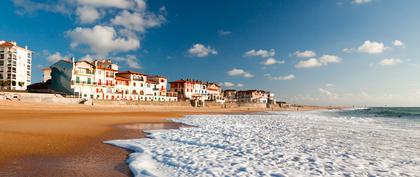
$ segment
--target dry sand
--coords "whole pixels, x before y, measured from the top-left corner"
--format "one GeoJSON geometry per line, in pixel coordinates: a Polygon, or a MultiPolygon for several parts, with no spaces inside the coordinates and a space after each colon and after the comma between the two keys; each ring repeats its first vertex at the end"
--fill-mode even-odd
{"type": "MultiPolygon", "coordinates": [[[[169,122],[165,119],[181,117],[187,114],[219,113],[257,111],[263,111],[267,109],[239,109],[170,107],[150,106],[135,106],[97,105],[93,106],[83,105],[66,105],[20,102],[0,101],[0,176],[126,176],[131,174],[124,162],[128,153],[124,149],[119,149],[103,143],[104,140],[135,138],[145,136],[138,130],[145,128],[178,128],[179,124],[169,122]],[[134,128],[128,128],[134,125],[139,125],[134,128]]],[[[299,110],[310,109],[318,109],[318,107],[307,107],[299,110]]]]}

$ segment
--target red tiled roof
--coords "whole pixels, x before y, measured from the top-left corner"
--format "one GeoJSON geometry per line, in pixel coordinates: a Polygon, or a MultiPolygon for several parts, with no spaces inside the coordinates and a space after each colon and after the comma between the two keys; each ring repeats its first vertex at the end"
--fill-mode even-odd
{"type": "Polygon", "coordinates": [[[160,83],[152,80],[148,80],[145,82],[149,83],[153,83],[157,84],[160,83]]]}
{"type": "Polygon", "coordinates": [[[9,42],[3,42],[5,43],[1,43],[0,46],[9,47],[15,46],[15,45],[9,42]]]}
{"type": "Polygon", "coordinates": [[[129,81],[130,79],[122,77],[116,76],[115,78],[116,80],[120,80],[129,81]]]}

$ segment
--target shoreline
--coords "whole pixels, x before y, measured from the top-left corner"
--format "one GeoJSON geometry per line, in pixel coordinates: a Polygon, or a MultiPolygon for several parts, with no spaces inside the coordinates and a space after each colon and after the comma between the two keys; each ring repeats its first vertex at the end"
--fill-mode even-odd
{"type": "Polygon", "coordinates": [[[143,107],[124,105],[103,106],[71,105],[22,102],[13,102],[1,101],[0,106],[0,143],[7,145],[0,148],[3,153],[0,157],[0,176],[127,176],[131,174],[125,161],[129,152],[125,150],[102,142],[108,140],[142,138],[144,136],[137,125],[153,127],[153,125],[162,126],[157,129],[178,127],[178,123],[170,122],[167,118],[177,118],[194,114],[222,114],[270,111],[270,109],[257,109],[185,108],[154,106],[156,107],[143,107]],[[135,126],[130,129],[126,126],[135,126]]]}

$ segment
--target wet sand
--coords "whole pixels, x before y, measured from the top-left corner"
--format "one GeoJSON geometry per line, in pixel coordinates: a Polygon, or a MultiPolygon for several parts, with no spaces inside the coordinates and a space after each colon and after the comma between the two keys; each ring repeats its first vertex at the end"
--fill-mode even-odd
{"type": "Polygon", "coordinates": [[[134,124],[136,129],[129,128],[124,126],[133,126],[132,124],[126,125],[116,125],[111,131],[89,141],[85,148],[82,148],[80,151],[58,155],[32,155],[24,157],[16,158],[0,167],[0,176],[82,176],[107,176],[118,177],[131,176],[131,173],[125,161],[129,152],[123,149],[102,143],[103,141],[115,139],[144,138],[145,134],[139,130],[152,127],[155,129],[179,128],[180,125],[175,123],[142,123],[140,124],[134,124]]]}
{"type": "Polygon", "coordinates": [[[166,118],[177,118],[189,114],[198,114],[264,111],[266,109],[228,109],[216,108],[212,109],[206,108],[164,107],[114,106],[107,106],[67,105],[35,103],[0,101],[0,176],[114,176],[129,176],[130,172],[125,162],[128,151],[103,143],[103,141],[117,139],[141,138],[145,136],[139,129],[179,128],[179,124],[169,122],[166,118]]]}

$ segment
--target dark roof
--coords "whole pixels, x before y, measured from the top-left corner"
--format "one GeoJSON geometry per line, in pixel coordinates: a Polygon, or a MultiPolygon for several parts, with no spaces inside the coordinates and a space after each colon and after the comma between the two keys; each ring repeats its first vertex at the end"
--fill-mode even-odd
{"type": "Polygon", "coordinates": [[[223,91],[225,92],[238,91],[233,89],[232,89],[228,89],[223,91]]]}
{"type": "Polygon", "coordinates": [[[147,76],[146,74],[141,73],[129,70],[125,71],[122,71],[115,74],[135,74],[147,76]]]}

